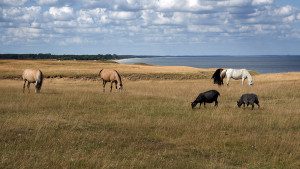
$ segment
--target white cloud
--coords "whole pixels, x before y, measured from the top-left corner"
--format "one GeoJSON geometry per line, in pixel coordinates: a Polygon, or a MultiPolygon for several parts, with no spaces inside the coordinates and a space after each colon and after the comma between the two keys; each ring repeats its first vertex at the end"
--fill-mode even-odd
{"type": "Polygon", "coordinates": [[[0,0],[0,4],[10,5],[13,6],[18,6],[23,5],[28,1],[26,0],[0,0]]]}
{"type": "Polygon", "coordinates": [[[275,1],[273,0],[253,0],[252,3],[254,5],[264,5],[271,4],[275,1]]]}
{"type": "MultiPolygon", "coordinates": [[[[230,6],[243,6],[247,5],[251,3],[251,0],[229,0],[229,7],[230,6]]],[[[228,2],[228,1],[224,1],[227,2],[228,2]]]]}
{"type": "MultiPolygon", "coordinates": [[[[120,37],[129,41],[143,41],[143,40],[159,42],[177,42],[193,40],[192,41],[207,39],[220,40],[219,36],[233,37],[231,38],[253,36],[258,34],[262,36],[281,36],[293,28],[293,24],[298,23],[300,19],[300,15],[299,10],[293,5],[279,6],[274,5],[274,0],[169,0],[78,0],[74,1],[68,0],[64,1],[50,0],[36,0],[37,4],[47,6],[29,6],[33,4],[25,1],[19,2],[24,5],[19,7],[8,5],[6,0],[6,5],[0,7],[0,31],[9,33],[11,37],[20,37],[22,33],[33,34],[32,38],[40,38],[41,35],[53,35],[51,40],[68,38],[61,42],[64,44],[78,44],[86,43],[92,40],[108,37],[112,39],[120,37]],[[52,4],[57,4],[57,6],[52,6],[52,4]],[[19,28],[17,29],[7,29],[9,28],[19,28]],[[282,25],[288,25],[283,28],[282,25]]],[[[0,4],[5,2],[0,0],[0,4]]]]}
{"type": "Polygon", "coordinates": [[[57,3],[58,0],[39,0],[36,2],[40,5],[52,5],[56,3],[57,3]]]}
{"type": "Polygon", "coordinates": [[[277,9],[274,10],[276,11],[274,11],[276,15],[287,16],[285,15],[290,15],[293,11],[293,7],[289,5],[285,6],[284,6],[277,9]]]}
{"type": "Polygon", "coordinates": [[[39,15],[41,11],[41,7],[37,6],[33,6],[29,7],[15,7],[7,8],[2,10],[2,15],[3,19],[7,20],[8,21],[14,21],[25,22],[29,22],[33,21],[41,16],[39,16],[39,15]]]}
{"type": "Polygon", "coordinates": [[[96,27],[97,25],[98,24],[107,24],[111,22],[111,20],[109,18],[109,13],[106,9],[102,8],[94,8],[96,9],[86,10],[80,10],[78,13],[79,17],[77,19],[78,22],[82,24],[95,24],[96,27]]]}
{"type": "Polygon", "coordinates": [[[8,28],[6,34],[7,35],[10,37],[18,38],[31,39],[39,38],[40,37],[41,29],[32,28],[24,27],[21,27],[17,28],[8,28]]]}
{"type": "Polygon", "coordinates": [[[286,23],[293,23],[291,22],[295,21],[295,19],[296,19],[294,15],[290,15],[290,16],[283,18],[283,22],[286,23]]]}
{"type": "Polygon", "coordinates": [[[112,13],[111,11],[110,17],[113,19],[118,19],[123,20],[134,19],[138,17],[139,15],[139,14],[135,12],[119,11],[113,11],[112,13]]]}
{"type": "Polygon", "coordinates": [[[188,31],[192,32],[201,33],[219,33],[224,31],[220,28],[221,27],[216,26],[200,25],[188,25],[187,27],[188,31]]]}
{"type": "Polygon", "coordinates": [[[298,13],[296,19],[299,20],[300,20],[300,13],[298,13]]]}
{"type": "Polygon", "coordinates": [[[43,14],[47,17],[48,16],[54,19],[55,20],[70,20],[74,18],[75,16],[75,14],[73,8],[66,6],[60,8],[54,7],[50,7],[49,11],[48,11],[43,14]]]}

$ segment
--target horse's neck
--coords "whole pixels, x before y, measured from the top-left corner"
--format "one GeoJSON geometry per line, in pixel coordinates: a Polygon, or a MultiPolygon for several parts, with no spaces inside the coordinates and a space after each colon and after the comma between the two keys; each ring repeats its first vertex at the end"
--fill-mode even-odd
{"type": "Polygon", "coordinates": [[[119,85],[122,85],[122,81],[120,76],[116,71],[117,77],[116,78],[119,85]]]}
{"type": "Polygon", "coordinates": [[[252,81],[252,77],[248,71],[244,71],[245,76],[246,76],[249,81],[252,81]]]}

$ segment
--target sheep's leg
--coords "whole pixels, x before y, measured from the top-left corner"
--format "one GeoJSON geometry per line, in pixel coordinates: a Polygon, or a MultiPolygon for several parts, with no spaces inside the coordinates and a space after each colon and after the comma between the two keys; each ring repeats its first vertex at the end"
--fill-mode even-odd
{"type": "Polygon", "coordinates": [[[243,107],[245,108],[245,103],[243,103],[243,107]]]}
{"type": "Polygon", "coordinates": [[[218,104],[218,101],[215,101],[215,105],[217,108],[218,104]]]}
{"type": "Polygon", "coordinates": [[[202,103],[200,101],[200,105],[199,108],[200,108],[202,103]]]}
{"type": "Polygon", "coordinates": [[[259,106],[257,107],[260,108],[260,106],[258,102],[255,103],[259,106]]]}
{"type": "Polygon", "coordinates": [[[23,92],[24,94],[25,90],[26,81],[25,79],[23,86],[23,92]]]}
{"type": "Polygon", "coordinates": [[[117,90],[117,83],[119,82],[115,82],[115,87],[117,90]]]}
{"type": "Polygon", "coordinates": [[[251,103],[252,107],[252,111],[254,108],[254,103],[251,103]]]}
{"type": "Polygon", "coordinates": [[[28,93],[30,93],[30,82],[27,82],[27,85],[28,93]]]}
{"type": "Polygon", "coordinates": [[[103,92],[105,92],[105,89],[106,81],[103,80],[103,92]]]}
{"type": "Polygon", "coordinates": [[[205,108],[206,108],[206,103],[205,102],[203,103],[205,108]]]}

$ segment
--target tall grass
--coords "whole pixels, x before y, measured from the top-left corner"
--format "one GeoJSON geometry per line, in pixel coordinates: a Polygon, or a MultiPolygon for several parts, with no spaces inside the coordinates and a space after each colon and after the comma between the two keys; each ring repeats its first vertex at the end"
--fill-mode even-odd
{"type": "Polygon", "coordinates": [[[120,72],[122,76],[128,79],[135,80],[144,79],[142,80],[149,79],[192,79],[207,78],[210,74],[213,69],[205,69],[195,68],[183,66],[158,66],[136,65],[127,65],[115,63],[109,63],[101,61],[84,61],[62,60],[0,60],[0,79],[20,79],[23,70],[29,68],[40,69],[43,73],[46,78],[62,78],[87,79],[96,79],[100,70],[106,68],[116,69],[120,72]]]}
{"type": "Polygon", "coordinates": [[[150,80],[136,81],[124,81],[124,91],[120,92],[104,93],[100,82],[87,80],[46,79],[40,94],[29,93],[22,94],[22,82],[18,80],[0,80],[0,151],[1,159],[0,168],[165,168],[300,168],[300,83],[299,74],[282,74],[278,79],[276,75],[260,75],[255,77],[255,86],[240,86],[240,81],[231,81],[229,86],[218,87],[213,85],[210,79],[155,81],[150,80]],[[190,103],[199,93],[210,89],[217,89],[221,94],[219,101],[219,107],[215,108],[214,104],[192,110],[190,103]],[[246,92],[254,92],[258,94],[261,104],[261,109],[237,108],[236,103],[241,94],[246,92]]]}

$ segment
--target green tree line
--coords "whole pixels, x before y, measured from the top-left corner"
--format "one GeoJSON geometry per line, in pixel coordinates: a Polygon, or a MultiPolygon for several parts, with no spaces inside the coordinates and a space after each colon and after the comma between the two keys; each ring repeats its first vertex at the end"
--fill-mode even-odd
{"type": "Polygon", "coordinates": [[[50,53],[42,54],[44,53],[41,53],[37,54],[0,54],[0,59],[49,59],[68,60],[107,60],[118,59],[131,58],[134,56],[130,55],[125,55],[107,54],[88,55],[75,55],[71,54],[63,55],[54,55],[50,53]]]}

